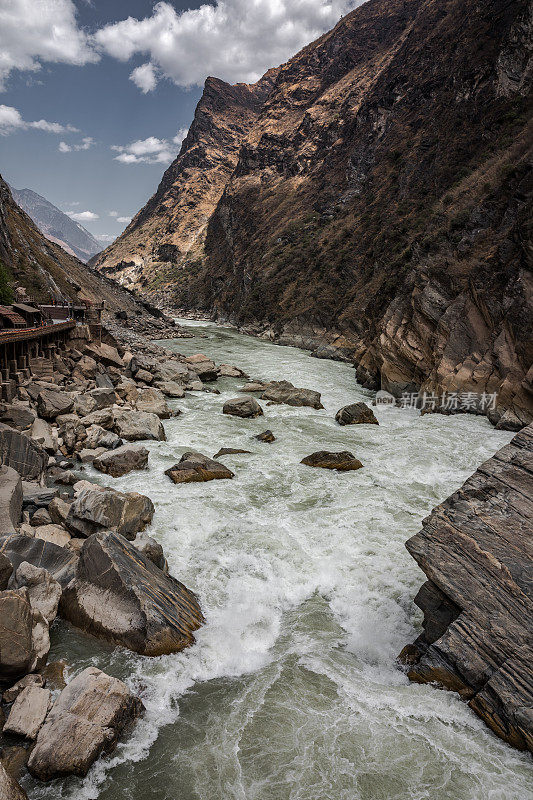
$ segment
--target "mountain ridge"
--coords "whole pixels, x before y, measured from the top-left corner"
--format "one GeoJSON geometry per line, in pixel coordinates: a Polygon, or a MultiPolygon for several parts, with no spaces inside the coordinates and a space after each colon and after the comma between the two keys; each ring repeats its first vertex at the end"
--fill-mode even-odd
{"type": "MultiPolygon", "coordinates": [[[[96,259],[97,267],[166,304],[205,312],[281,341],[293,341],[327,355],[339,354],[355,363],[359,381],[370,388],[383,388],[398,396],[405,392],[498,394],[498,403],[490,418],[501,427],[518,429],[533,419],[531,267],[531,95],[533,19],[526,0],[491,0],[482,6],[472,0],[371,0],[344,17],[338,25],[277,70],[261,107],[231,141],[231,162],[236,162],[219,195],[203,205],[204,225],[191,252],[158,251],[176,232],[171,207],[179,208],[177,223],[185,230],[199,212],[185,168],[172,184],[173,169],[180,168],[182,153],[166,173],[170,183],[158,208],[168,226],[145,239],[142,253],[130,229],[96,259]],[[135,274],[128,273],[128,259],[135,261],[135,274]]],[[[211,100],[210,128],[202,133],[209,146],[198,154],[197,175],[205,174],[206,162],[216,156],[217,125],[232,129],[232,109],[211,100]]],[[[197,108],[209,101],[210,85],[197,108]]],[[[145,206],[148,225],[154,213],[145,206]]]]}
{"type": "Polygon", "coordinates": [[[45,236],[50,240],[61,246],[70,254],[85,262],[102,250],[103,246],[91,233],[45,198],[29,188],[19,189],[10,186],[11,192],[15,201],[30,217],[45,236]]]}

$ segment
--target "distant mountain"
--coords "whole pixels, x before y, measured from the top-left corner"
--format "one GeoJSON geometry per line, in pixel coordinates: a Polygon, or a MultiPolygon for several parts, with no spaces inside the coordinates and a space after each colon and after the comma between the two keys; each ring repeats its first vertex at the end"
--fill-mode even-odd
{"type": "Polygon", "coordinates": [[[103,246],[95,237],[80,224],[72,219],[47,200],[35,192],[29,189],[17,189],[10,187],[15,201],[31,218],[44,235],[51,241],[57,243],[69,253],[86,262],[94,255],[102,250],[103,246]]]}

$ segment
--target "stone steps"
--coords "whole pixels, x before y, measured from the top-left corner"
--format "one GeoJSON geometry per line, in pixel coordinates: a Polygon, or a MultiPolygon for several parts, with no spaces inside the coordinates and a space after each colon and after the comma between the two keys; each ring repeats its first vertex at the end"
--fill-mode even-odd
{"type": "Polygon", "coordinates": [[[44,357],[29,358],[29,364],[32,375],[37,378],[44,378],[53,377],[54,371],[52,362],[48,359],[44,357]]]}

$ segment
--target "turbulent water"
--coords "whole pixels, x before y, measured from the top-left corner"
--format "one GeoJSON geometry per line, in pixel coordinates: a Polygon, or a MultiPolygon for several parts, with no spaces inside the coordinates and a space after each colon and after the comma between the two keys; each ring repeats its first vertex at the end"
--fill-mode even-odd
{"type": "Polygon", "coordinates": [[[530,760],[497,740],[455,695],[426,686],[412,685],[394,663],[397,653],[419,633],[420,618],[411,600],[425,578],[403,546],[433,506],[450,494],[482,462],[512,437],[494,430],[484,419],[467,416],[444,417],[391,408],[377,409],[380,426],[337,426],[333,415],[342,405],[371,398],[371,393],[356,386],[352,367],[315,359],[297,349],[277,346],[205,323],[188,323],[198,336],[165,344],[169,349],[188,354],[203,352],[219,363],[237,364],[255,378],[290,379],[295,385],[321,390],[325,411],[264,405],[265,416],[251,421],[221,415],[223,401],[238,394],[239,380],[218,381],[221,395],[196,393],[174,403],[184,413],[165,423],[167,442],[150,443],[150,470],[114,480],[88,470],[92,479],[150,495],[157,509],[150,533],[163,544],[172,573],[198,593],[207,620],[194,647],[177,655],[148,660],[92,641],[59,622],[54,625],[52,659],[67,656],[73,674],[91,663],[127,681],[143,698],[148,713],[109,759],[98,762],[85,780],[73,779],[44,787],[25,779],[30,798],[81,800],[490,800],[524,800],[532,796],[530,760]],[[221,459],[237,473],[234,480],[175,486],[162,474],[188,448],[212,455],[221,447],[241,447],[253,453],[221,459]],[[351,450],[365,465],[355,473],[340,474],[299,465],[302,457],[320,449],[351,450]],[[250,438],[269,427],[278,441],[266,445],[250,438]]]}

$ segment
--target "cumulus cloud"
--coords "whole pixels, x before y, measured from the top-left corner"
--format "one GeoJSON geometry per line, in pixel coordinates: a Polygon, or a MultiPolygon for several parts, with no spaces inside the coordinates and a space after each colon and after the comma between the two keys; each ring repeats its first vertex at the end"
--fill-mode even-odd
{"type": "Polygon", "coordinates": [[[63,141],[60,142],[58,147],[59,151],[63,153],[67,153],[75,151],[87,150],[91,148],[95,142],[92,137],[84,137],[81,142],[81,143],[70,145],[63,141]]]}
{"type": "Polygon", "coordinates": [[[0,0],[0,91],[5,89],[7,78],[13,70],[37,72],[41,67],[41,62],[50,62],[80,65],[97,61],[100,57],[84,32],[78,26],[76,20],[76,9],[72,0],[0,0]]]}
{"type": "Polygon", "coordinates": [[[22,117],[20,113],[16,108],[4,105],[0,105],[0,134],[6,135],[17,130],[34,129],[57,134],[62,134],[70,132],[79,132],[77,128],[69,124],[65,125],[55,122],[50,122],[43,119],[35,121],[25,121],[22,117]]]}
{"type": "Polygon", "coordinates": [[[99,215],[91,211],[87,211],[77,212],[66,212],[69,217],[78,222],[90,222],[99,219],[99,215]]]}
{"type": "Polygon", "coordinates": [[[362,0],[242,0],[216,0],[215,4],[205,4],[196,9],[179,12],[168,2],[158,2],[154,7],[152,15],[143,19],[128,18],[108,25],[97,31],[94,37],[98,47],[109,55],[122,61],[127,61],[137,54],[148,56],[149,60],[131,73],[130,78],[145,93],[154,89],[159,78],[165,77],[182,86],[202,85],[207,75],[214,75],[230,82],[255,81],[269,68],[285,61],[305,45],[333,26],[346,13],[361,4],[362,0]]]}
{"type": "Polygon", "coordinates": [[[136,164],[140,163],[157,164],[168,164],[175,158],[180,147],[187,134],[187,129],[181,128],[173,138],[172,140],[158,138],[154,136],[150,136],[143,140],[137,140],[127,145],[121,146],[115,145],[110,148],[119,154],[114,159],[125,164],[136,164]]]}
{"type": "Polygon", "coordinates": [[[116,218],[117,220],[117,222],[125,224],[129,223],[131,221],[131,217],[125,216],[120,216],[116,218]]]}

